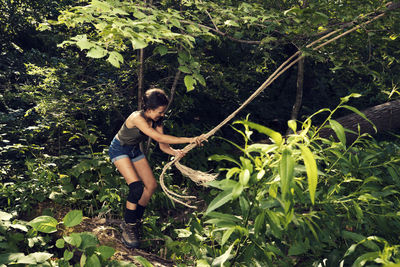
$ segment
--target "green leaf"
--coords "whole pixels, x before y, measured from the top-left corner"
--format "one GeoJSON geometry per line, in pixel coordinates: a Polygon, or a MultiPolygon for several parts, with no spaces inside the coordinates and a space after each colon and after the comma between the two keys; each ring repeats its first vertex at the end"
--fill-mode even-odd
{"type": "Polygon", "coordinates": [[[250,206],[249,202],[248,201],[244,196],[240,196],[239,198],[239,202],[243,218],[247,216],[250,206]]]}
{"type": "Polygon", "coordinates": [[[243,170],[242,170],[239,175],[239,181],[241,185],[246,186],[248,183],[250,179],[250,171],[247,169],[243,170]]]}
{"type": "Polygon", "coordinates": [[[232,200],[232,190],[224,190],[226,191],[222,191],[217,197],[212,200],[207,209],[205,215],[206,215],[212,211],[220,207],[231,200],[232,200]]]}
{"type": "Polygon", "coordinates": [[[231,157],[227,155],[218,155],[217,154],[209,156],[208,160],[220,161],[224,160],[235,163],[236,165],[241,166],[240,163],[231,157]]]}
{"type": "Polygon", "coordinates": [[[351,98],[358,98],[362,96],[361,94],[357,93],[353,93],[349,95],[344,97],[340,98],[341,100],[341,104],[348,102],[350,99],[351,98]]]}
{"type": "Polygon", "coordinates": [[[66,249],[63,254],[64,259],[67,261],[68,261],[73,258],[74,253],[70,251],[67,249],[66,249]]]}
{"type": "Polygon", "coordinates": [[[112,257],[115,253],[115,249],[111,247],[107,246],[100,246],[95,249],[100,253],[102,259],[105,260],[106,260],[112,257]]]}
{"type": "Polygon", "coordinates": [[[206,83],[204,78],[201,74],[197,73],[193,73],[194,78],[198,81],[201,85],[206,86],[206,83]]]}
{"type": "Polygon", "coordinates": [[[115,67],[120,68],[120,64],[124,62],[122,55],[119,53],[115,51],[113,51],[109,53],[109,57],[108,57],[107,61],[115,67]]]}
{"type": "Polygon", "coordinates": [[[292,128],[292,130],[295,134],[297,130],[297,124],[295,120],[289,120],[288,122],[288,126],[291,130],[292,128]]]}
{"type": "Polygon", "coordinates": [[[166,46],[162,45],[158,46],[157,46],[156,50],[155,48],[156,52],[157,52],[162,56],[166,55],[168,52],[168,48],[166,46]]]}
{"type": "Polygon", "coordinates": [[[148,260],[141,256],[133,256],[133,258],[141,264],[142,264],[143,267],[153,267],[153,266],[148,260]]]}
{"type": "Polygon", "coordinates": [[[1,211],[0,212],[0,220],[4,221],[8,221],[12,219],[11,218],[14,216],[12,214],[1,211]]]}
{"type": "Polygon", "coordinates": [[[57,230],[58,221],[52,217],[50,216],[42,216],[38,217],[29,222],[28,225],[29,225],[39,232],[50,233],[56,232],[57,230]]]}
{"type": "Polygon", "coordinates": [[[359,267],[363,266],[369,261],[373,261],[378,258],[380,258],[380,251],[376,251],[374,252],[369,252],[364,254],[360,256],[353,262],[352,267],[359,267]]]}
{"type": "Polygon", "coordinates": [[[377,130],[377,129],[373,122],[367,118],[365,114],[364,114],[356,108],[352,107],[353,106],[344,105],[342,106],[340,107],[342,107],[352,111],[361,117],[366,120],[371,124],[375,131],[376,134],[377,130]]]}
{"type": "Polygon", "coordinates": [[[132,44],[133,49],[141,49],[147,47],[148,45],[144,40],[140,40],[135,38],[131,38],[130,40],[132,44]]]}
{"type": "Polygon", "coordinates": [[[91,49],[91,48],[96,46],[95,44],[90,42],[90,41],[87,40],[87,38],[86,34],[82,36],[82,38],[77,41],[76,44],[81,50],[87,49],[91,49]]]}
{"type": "Polygon", "coordinates": [[[232,256],[231,253],[232,250],[234,246],[239,240],[238,239],[233,243],[232,243],[230,247],[225,251],[225,253],[218,257],[214,259],[214,261],[212,263],[213,266],[223,266],[224,263],[232,256]]]}
{"type": "Polygon", "coordinates": [[[80,234],[78,233],[71,233],[70,236],[65,236],[63,237],[64,241],[73,246],[78,247],[79,247],[82,242],[82,239],[80,234]]]}
{"type": "Polygon", "coordinates": [[[63,219],[63,222],[65,226],[69,227],[73,227],[81,223],[83,219],[83,215],[81,210],[73,210],[69,212],[68,212],[63,219]]]}
{"type": "Polygon", "coordinates": [[[242,184],[240,183],[239,183],[233,188],[232,193],[232,198],[233,200],[240,196],[243,191],[244,188],[242,184]]]}
{"type": "Polygon", "coordinates": [[[59,248],[64,248],[65,244],[65,243],[64,239],[61,239],[61,238],[57,240],[56,243],[56,247],[59,248]]]}
{"type": "Polygon", "coordinates": [[[209,263],[206,261],[208,260],[202,259],[198,260],[196,262],[196,267],[210,267],[209,263]]]}
{"type": "Polygon", "coordinates": [[[288,253],[289,256],[293,256],[302,254],[308,251],[309,248],[303,242],[299,242],[290,246],[288,253]]]}
{"type": "Polygon", "coordinates": [[[233,227],[228,228],[225,232],[224,230],[224,233],[221,240],[221,245],[224,245],[231,235],[235,230],[237,228],[233,227]]]}
{"type": "Polygon", "coordinates": [[[192,235],[192,232],[190,230],[186,229],[175,229],[175,231],[177,234],[179,238],[187,238],[192,235]]]}
{"type": "Polygon", "coordinates": [[[186,66],[182,65],[178,67],[179,70],[184,73],[189,74],[193,72],[186,66]]]}
{"type": "Polygon", "coordinates": [[[0,264],[5,264],[17,262],[18,259],[25,256],[23,253],[1,253],[0,256],[0,264]]]}
{"type": "Polygon", "coordinates": [[[255,220],[254,226],[254,230],[257,237],[258,236],[265,230],[265,224],[266,226],[265,219],[265,212],[260,212],[262,213],[258,214],[255,220]]]}
{"type": "Polygon", "coordinates": [[[99,243],[97,238],[93,234],[86,232],[82,232],[81,234],[80,232],[80,236],[82,240],[82,241],[79,247],[81,249],[85,249],[89,247],[97,246],[98,242],[99,243]]]}
{"type": "Polygon", "coordinates": [[[84,266],[97,267],[101,267],[101,264],[99,259],[97,255],[95,254],[93,254],[89,256],[86,261],[86,265],[84,266]]]}
{"type": "Polygon", "coordinates": [[[94,58],[102,58],[107,55],[107,51],[101,47],[96,45],[89,50],[87,54],[87,57],[94,58]]]}
{"type": "Polygon", "coordinates": [[[237,167],[235,167],[230,169],[229,169],[227,173],[226,174],[226,179],[230,179],[234,174],[242,172],[241,171],[241,169],[237,167]]]}
{"type": "Polygon", "coordinates": [[[279,145],[281,144],[283,140],[281,134],[272,130],[272,129],[266,127],[253,122],[247,121],[241,120],[243,121],[237,121],[233,123],[241,123],[250,127],[258,131],[259,132],[264,134],[270,137],[275,143],[279,145]]]}
{"type": "Polygon", "coordinates": [[[196,82],[192,75],[186,75],[184,79],[184,82],[188,92],[193,90],[194,88],[194,84],[196,84],[196,82]]]}
{"type": "Polygon", "coordinates": [[[332,120],[329,120],[330,125],[332,129],[333,129],[341,143],[345,146],[346,146],[346,138],[345,131],[343,127],[340,123],[336,121],[331,119],[332,120]]]}
{"type": "Polygon", "coordinates": [[[306,169],[306,174],[307,172],[309,191],[310,197],[312,204],[314,204],[315,198],[315,194],[318,181],[318,171],[317,167],[316,162],[312,153],[307,146],[299,145],[302,155],[306,169]]]}
{"type": "Polygon", "coordinates": [[[206,184],[212,187],[214,187],[224,191],[225,190],[231,190],[235,187],[238,182],[233,180],[226,179],[222,180],[215,180],[208,183],[206,184]]]}
{"type": "Polygon", "coordinates": [[[43,263],[50,259],[53,255],[53,254],[45,252],[35,252],[28,255],[27,256],[34,259],[36,262],[34,263],[43,263]]]}
{"type": "Polygon", "coordinates": [[[223,23],[226,25],[230,26],[239,27],[239,24],[236,22],[232,20],[227,20],[223,23]]]}
{"type": "Polygon", "coordinates": [[[235,216],[231,214],[227,214],[219,212],[212,211],[207,214],[207,217],[213,218],[217,218],[222,220],[235,223],[235,224],[241,221],[240,219],[235,216]]]}
{"type": "Polygon", "coordinates": [[[282,193],[282,195],[283,199],[287,199],[287,198],[288,193],[289,195],[290,187],[294,178],[294,166],[295,162],[291,155],[291,151],[287,149],[285,149],[282,154],[282,156],[279,167],[280,182],[282,193]]]}

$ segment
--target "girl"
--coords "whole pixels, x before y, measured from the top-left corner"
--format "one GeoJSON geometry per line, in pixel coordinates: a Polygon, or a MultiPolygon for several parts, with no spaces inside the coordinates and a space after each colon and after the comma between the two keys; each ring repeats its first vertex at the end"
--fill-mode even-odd
{"type": "Polygon", "coordinates": [[[122,240],[127,247],[132,248],[137,248],[140,244],[138,233],[142,216],[149,201],[157,186],[153,173],[147,160],[139,147],[140,142],[145,141],[149,137],[158,142],[161,150],[170,155],[182,157],[185,154],[180,150],[171,148],[169,144],[174,144],[195,143],[199,145],[205,140],[204,135],[192,138],[186,137],[177,137],[164,134],[162,120],[168,104],[168,98],[163,90],[155,88],[146,91],[143,98],[143,110],[133,112],[126,120],[112,141],[109,149],[109,153],[111,160],[125,179],[129,187],[129,193],[127,199],[124,220],[121,224],[122,234],[122,240]]]}

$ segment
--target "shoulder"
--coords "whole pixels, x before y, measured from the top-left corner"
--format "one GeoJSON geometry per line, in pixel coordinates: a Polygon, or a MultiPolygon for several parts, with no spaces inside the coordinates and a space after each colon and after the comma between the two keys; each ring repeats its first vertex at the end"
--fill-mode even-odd
{"type": "Polygon", "coordinates": [[[141,111],[134,111],[136,112],[132,112],[126,120],[126,125],[129,129],[130,128],[137,126],[137,125],[145,123],[145,120],[141,114],[141,111]]]}

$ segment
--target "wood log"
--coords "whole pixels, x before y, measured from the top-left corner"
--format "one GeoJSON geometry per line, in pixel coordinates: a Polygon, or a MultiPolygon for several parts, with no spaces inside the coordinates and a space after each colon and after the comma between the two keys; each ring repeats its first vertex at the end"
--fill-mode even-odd
{"type": "MultiPolygon", "coordinates": [[[[396,100],[375,106],[361,111],[375,126],[377,130],[377,133],[371,124],[371,123],[366,120],[362,117],[357,114],[353,113],[349,115],[336,119],[335,120],[341,124],[345,128],[353,131],[357,133],[358,131],[358,124],[360,127],[360,134],[367,133],[374,135],[379,134],[387,132],[394,132],[400,129],[400,100],[396,100]]],[[[325,128],[320,131],[320,136],[326,138],[333,136],[337,138],[333,130],[328,128],[325,128]]],[[[357,137],[357,135],[347,132],[346,135],[347,142],[353,142],[357,137]]]]}

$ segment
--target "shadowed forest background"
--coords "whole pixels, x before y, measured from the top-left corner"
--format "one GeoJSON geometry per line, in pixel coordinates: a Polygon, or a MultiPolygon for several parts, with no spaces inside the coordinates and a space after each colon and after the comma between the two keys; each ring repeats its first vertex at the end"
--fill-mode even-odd
{"type": "MultiPolygon", "coordinates": [[[[399,211],[400,183],[399,97],[400,75],[400,3],[374,0],[350,1],[287,0],[215,1],[138,1],[0,0],[0,266],[135,266],[353,266],[400,266],[400,215],[399,211]],[[128,191],[125,181],[107,157],[108,145],[128,115],[141,107],[139,100],[146,89],[154,87],[164,88],[171,100],[164,125],[164,133],[179,136],[195,136],[208,132],[239,107],[280,65],[298,51],[305,57],[285,71],[231,121],[210,138],[204,146],[193,149],[181,161],[195,170],[219,173],[218,178],[206,187],[197,185],[172,167],[165,176],[166,187],[180,194],[197,196],[190,203],[198,208],[190,209],[169,199],[159,186],[146,211],[144,225],[144,246],[139,250],[128,250],[121,245],[118,225],[128,191]],[[329,33],[337,39],[318,49],[308,45],[329,33]],[[339,35],[351,29],[355,30],[344,36],[339,35]]],[[[153,143],[143,145],[156,178],[171,159],[153,143]]]]}

